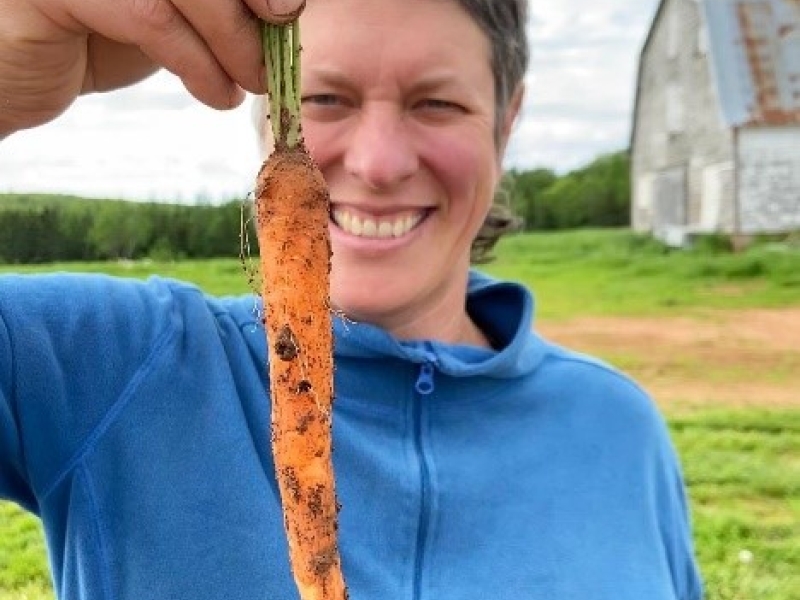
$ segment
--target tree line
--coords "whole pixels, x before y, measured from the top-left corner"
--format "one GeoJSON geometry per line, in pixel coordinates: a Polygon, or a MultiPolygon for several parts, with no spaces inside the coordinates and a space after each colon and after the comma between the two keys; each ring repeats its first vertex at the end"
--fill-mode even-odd
{"type": "Polygon", "coordinates": [[[143,203],[114,200],[93,200],[59,196],[8,194],[0,196],[0,263],[41,263],[61,261],[79,261],[152,258],[160,260],[238,256],[241,248],[240,234],[243,220],[248,224],[248,233],[253,252],[258,252],[254,226],[249,221],[249,208],[240,201],[232,201],[219,205],[186,205],[159,203],[143,203]]]}
{"type": "Polygon", "coordinates": [[[627,151],[620,151],[599,156],[587,165],[561,176],[549,169],[536,169],[522,172],[510,171],[507,175],[509,196],[512,207],[523,220],[525,231],[568,229],[587,227],[611,227],[628,226],[630,222],[630,165],[627,151]]]}
{"type": "MultiPolygon", "coordinates": [[[[152,258],[161,260],[191,258],[232,257],[241,255],[243,222],[252,254],[258,253],[255,229],[249,218],[251,207],[238,199],[217,205],[197,205],[129,202],[118,200],[90,200],[77,197],[34,194],[0,194],[0,262],[21,264],[46,262],[152,258]]],[[[560,175],[551,170],[509,171],[506,175],[505,190],[512,208],[522,217],[526,231],[592,227],[626,226],[629,222],[630,189],[628,156],[625,151],[601,156],[582,168],[560,175]]]]}

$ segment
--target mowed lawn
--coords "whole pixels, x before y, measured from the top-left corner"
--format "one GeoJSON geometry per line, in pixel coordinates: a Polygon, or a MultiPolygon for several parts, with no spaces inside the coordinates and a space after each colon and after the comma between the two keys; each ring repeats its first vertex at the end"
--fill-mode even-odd
{"type": "MultiPolygon", "coordinates": [[[[710,600],[800,600],[800,390],[797,402],[773,407],[670,402],[664,408],[689,486],[697,550],[710,600]]],[[[657,317],[665,320],[686,315],[760,308],[800,307],[800,241],[764,242],[739,255],[722,251],[716,240],[707,240],[691,251],[670,251],[644,237],[617,230],[519,235],[504,241],[497,250],[497,261],[483,268],[488,272],[521,281],[536,292],[538,318],[545,323],[563,322],[576,317],[657,317]]],[[[39,600],[52,597],[39,523],[10,504],[0,504],[0,600],[39,600]]],[[[0,266],[0,271],[90,270],[139,277],[155,273],[193,281],[213,294],[242,293],[252,289],[238,259],[195,262],[155,263],[149,261],[29,267],[0,266]]],[[[790,382],[779,363],[773,373],[759,373],[770,381],[790,382]]],[[[637,368],[647,361],[647,355],[637,358],[637,368]]]]}

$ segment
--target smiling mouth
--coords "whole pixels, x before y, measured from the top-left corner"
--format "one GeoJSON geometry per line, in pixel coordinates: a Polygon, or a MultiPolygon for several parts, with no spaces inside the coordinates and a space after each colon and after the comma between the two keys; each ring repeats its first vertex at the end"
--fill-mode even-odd
{"type": "Polygon", "coordinates": [[[347,233],[356,237],[378,239],[389,239],[402,237],[417,227],[425,218],[431,210],[425,209],[405,212],[390,216],[375,217],[356,214],[344,208],[334,208],[331,213],[332,221],[341,229],[347,233]]]}

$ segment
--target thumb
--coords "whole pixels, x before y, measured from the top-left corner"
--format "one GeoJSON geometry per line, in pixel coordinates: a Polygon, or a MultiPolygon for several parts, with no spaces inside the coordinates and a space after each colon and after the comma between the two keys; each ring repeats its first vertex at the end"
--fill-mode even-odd
{"type": "Polygon", "coordinates": [[[261,18],[272,23],[284,23],[296,19],[301,13],[305,6],[306,0],[245,0],[253,12],[261,18]]]}

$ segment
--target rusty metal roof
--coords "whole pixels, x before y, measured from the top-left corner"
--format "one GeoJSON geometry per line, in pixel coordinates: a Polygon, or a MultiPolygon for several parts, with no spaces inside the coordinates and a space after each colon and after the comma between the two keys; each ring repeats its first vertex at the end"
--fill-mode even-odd
{"type": "Polygon", "coordinates": [[[730,126],[800,124],[800,0],[704,0],[703,4],[709,42],[708,46],[723,116],[730,126]]]}

